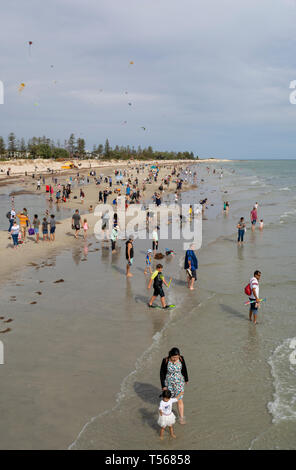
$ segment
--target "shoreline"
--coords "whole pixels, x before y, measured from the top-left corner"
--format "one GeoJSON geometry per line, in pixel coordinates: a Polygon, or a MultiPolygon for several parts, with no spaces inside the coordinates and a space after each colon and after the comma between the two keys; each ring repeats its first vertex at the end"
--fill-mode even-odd
{"type": "MultiPolygon", "coordinates": [[[[161,315],[156,311],[147,313],[142,301],[134,303],[133,297],[125,301],[126,293],[131,287],[140,293],[146,278],[136,272],[141,266],[141,244],[137,242],[136,264],[133,268],[134,276],[132,282],[125,278],[124,244],[119,249],[118,255],[111,256],[109,244],[107,249],[92,236],[89,240],[92,244],[89,253],[99,250],[98,254],[89,254],[87,263],[81,263],[77,272],[72,258],[78,250],[83,252],[83,239],[76,240],[65,233],[66,243],[43,246],[34,245],[28,250],[29,262],[24,261],[22,249],[17,255],[22,272],[13,261],[18,287],[12,282],[2,286],[2,294],[7,303],[5,313],[14,319],[11,333],[0,336],[4,343],[9,376],[3,392],[7,399],[2,408],[12,410],[13,417],[19,409],[23,426],[29,414],[37,413],[36,424],[28,426],[26,435],[13,434],[13,428],[9,429],[5,440],[6,446],[24,449],[30,446],[41,449],[47,448],[66,449],[74,442],[85,424],[94,416],[116,408],[119,396],[137,368],[138,357],[145,359],[145,355],[154,345],[154,335],[169,325],[170,314],[161,315]],[[112,338],[119,336],[115,347],[125,351],[117,373],[108,373],[109,364],[116,366],[113,355],[105,364],[97,363],[97,357],[109,357],[114,348],[112,338]],[[87,292],[91,293],[83,282],[85,269],[94,276],[95,290],[94,302],[87,292]],[[109,286],[113,280],[116,284],[116,292],[110,306],[105,303],[109,286]],[[82,297],[73,310],[73,305],[68,301],[77,289],[81,290],[82,297]],[[17,295],[17,303],[10,303],[9,294],[17,295]],[[54,280],[63,277],[66,283],[54,285],[54,280]],[[8,395],[13,383],[17,392],[12,396],[8,395]],[[15,406],[15,395],[25,397],[15,406]],[[22,349],[26,343],[31,345],[22,355],[22,349]],[[39,266],[34,266],[33,259],[47,262],[38,262],[39,266]],[[31,300],[37,300],[37,306],[30,306],[31,300]],[[130,346],[127,352],[124,348],[126,340],[130,346]],[[41,297],[36,296],[37,289],[43,292],[41,297]],[[105,378],[103,386],[101,378],[102,374],[105,378]],[[63,407],[56,406],[56,401],[63,407]],[[45,408],[49,414],[46,418],[45,408]]],[[[65,230],[71,219],[67,218],[57,227],[65,226],[65,230]]],[[[176,277],[178,265],[174,266],[176,277]]],[[[87,284],[91,280],[88,273],[87,284]]]]}
{"type": "Polygon", "coordinates": [[[16,159],[10,160],[0,161],[0,171],[4,169],[4,172],[0,172],[0,186],[4,179],[5,183],[9,183],[11,178],[25,175],[26,171],[28,175],[34,173],[51,176],[53,174],[47,170],[49,168],[55,172],[54,174],[65,175],[70,175],[81,170],[114,168],[124,166],[131,167],[141,165],[149,165],[157,163],[161,166],[164,165],[186,165],[204,163],[219,163],[230,162],[233,160],[221,159],[207,159],[185,160],[114,160],[106,161],[108,160],[87,159],[77,160],[73,159],[58,161],[50,159],[36,159],[32,160],[24,159],[16,159]],[[67,170],[60,168],[68,161],[73,161],[77,168],[67,170]],[[5,174],[8,168],[12,168],[10,177],[5,174]]]}

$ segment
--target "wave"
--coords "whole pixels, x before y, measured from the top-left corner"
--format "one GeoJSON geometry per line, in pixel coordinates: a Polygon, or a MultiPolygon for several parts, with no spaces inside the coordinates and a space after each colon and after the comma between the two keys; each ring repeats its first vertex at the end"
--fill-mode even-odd
{"type": "Polygon", "coordinates": [[[269,359],[268,362],[271,367],[271,373],[274,379],[274,385],[275,391],[273,401],[269,402],[267,406],[268,410],[273,416],[273,423],[278,423],[287,420],[296,420],[296,337],[287,339],[277,347],[269,359]]]}
{"type": "MultiPolygon", "coordinates": [[[[128,374],[123,380],[120,387],[120,390],[117,395],[115,405],[110,409],[103,412],[98,415],[93,417],[85,424],[75,440],[69,445],[68,450],[74,450],[79,449],[79,441],[83,435],[94,422],[103,417],[114,412],[118,409],[122,402],[128,395],[131,385],[132,387],[133,380],[138,371],[141,370],[146,363],[149,362],[152,357],[152,353],[158,346],[165,332],[168,328],[177,315],[177,311],[182,310],[182,300],[186,299],[183,295],[181,300],[179,297],[176,301],[179,303],[179,307],[170,313],[168,321],[164,325],[160,331],[156,332],[152,338],[152,342],[151,344],[136,361],[135,365],[135,369],[128,374]]],[[[201,304],[201,303],[197,305],[198,308],[201,304]]]]}

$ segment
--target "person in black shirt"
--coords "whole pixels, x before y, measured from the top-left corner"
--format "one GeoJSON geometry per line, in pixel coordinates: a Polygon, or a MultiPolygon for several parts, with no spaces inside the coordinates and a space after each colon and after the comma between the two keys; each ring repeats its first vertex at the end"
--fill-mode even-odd
{"type": "Polygon", "coordinates": [[[160,378],[162,390],[170,390],[172,394],[172,397],[179,396],[178,401],[178,408],[180,419],[180,424],[185,424],[184,409],[183,397],[185,385],[188,383],[188,376],[186,364],[183,356],[181,356],[178,348],[174,347],[169,352],[168,357],[164,358],[161,365],[160,372],[160,378]],[[180,397],[180,392],[182,393],[180,397]]]}
{"type": "Polygon", "coordinates": [[[134,255],[133,238],[131,235],[126,243],[126,258],[127,262],[126,273],[126,277],[130,277],[134,276],[130,273],[130,267],[132,266],[133,262],[134,255]]]}

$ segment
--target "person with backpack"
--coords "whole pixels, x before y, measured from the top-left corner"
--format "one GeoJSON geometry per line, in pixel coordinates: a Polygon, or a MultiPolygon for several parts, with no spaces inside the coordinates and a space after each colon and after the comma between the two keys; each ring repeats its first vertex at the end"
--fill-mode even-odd
{"type": "Polygon", "coordinates": [[[260,302],[259,295],[259,281],[261,277],[261,273],[258,269],[254,273],[254,275],[250,280],[249,284],[245,287],[245,293],[248,295],[250,303],[249,318],[250,322],[251,321],[253,316],[253,323],[257,325],[257,318],[258,310],[260,302]]]}

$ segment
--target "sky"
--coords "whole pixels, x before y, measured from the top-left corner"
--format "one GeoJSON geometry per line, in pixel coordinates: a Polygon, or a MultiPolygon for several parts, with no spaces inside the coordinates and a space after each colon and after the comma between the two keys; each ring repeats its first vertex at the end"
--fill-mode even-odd
{"type": "Polygon", "coordinates": [[[296,79],[296,0],[46,0],[10,0],[2,3],[0,19],[0,79],[4,86],[4,103],[0,105],[0,136],[6,139],[11,131],[19,138],[45,135],[62,143],[73,133],[86,141],[86,148],[90,150],[108,138],[111,145],[150,146],[159,150],[190,151],[202,158],[210,157],[240,159],[296,158],[296,104],[290,103],[290,82],[296,79]],[[20,83],[25,83],[24,89],[19,92],[20,83]]]}

